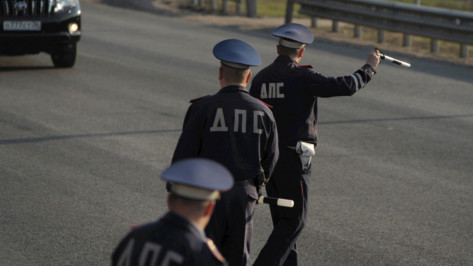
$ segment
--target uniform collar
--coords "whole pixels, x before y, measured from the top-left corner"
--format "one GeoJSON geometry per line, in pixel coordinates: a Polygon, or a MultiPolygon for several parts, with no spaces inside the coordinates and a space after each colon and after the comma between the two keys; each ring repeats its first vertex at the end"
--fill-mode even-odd
{"type": "Polygon", "coordinates": [[[221,88],[219,92],[236,92],[240,91],[248,93],[248,91],[245,87],[237,85],[229,85],[231,86],[227,86],[223,88],[221,88]]]}
{"type": "Polygon", "coordinates": [[[173,220],[174,225],[175,224],[177,223],[190,229],[194,234],[198,236],[205,242],[207,238],[204,231],[203,231],[199,228],[191,221],[182,216],[177,214],[177,213],[170,211],[165,215],[166,220],[167,219],[173,220]]]}

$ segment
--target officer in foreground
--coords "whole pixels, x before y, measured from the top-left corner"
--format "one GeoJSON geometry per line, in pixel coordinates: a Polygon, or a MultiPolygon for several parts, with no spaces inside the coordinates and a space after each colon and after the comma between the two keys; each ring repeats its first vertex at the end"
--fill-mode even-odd
{"type": "Polygon", "coordinates": [[[172,165],[162,173],[162,178],[172,184],[170,193],[168,195],[168,205],[169,211],[160,220],[134,229],[123,239],[113,253],[112,258],[112,265],[193,265],[197,266],[204,265],[228,265],[211,240],[206,238],[204,229],[209,221],[215,205],[221,191],[225,191],[231,188],[233,184],[233,179],[230,172],[220,164],[206,159],[196,158],[181,161],[172,165]]]}
{"type": "Polygon", "coordinates": [[[320,74],[309,65],[304,66],[299,64],[304,54],[306,45],[313,42],[314,36],[311,30],[300,24],[290,23],[281,26],[274,30],[273,35],[280,38],[277,47],[278,56],[274,62],[262,70],[254,77],[250,90],[250,94],[273,106],[272,110],[277,123],[279,142],[280,156],[272,177],[266,187],[267,194],[271,197],[294,199],[294,208],[289,208],[270,206],[274,228],[266,244],[255,261],[255,265],[297,265],[297,249],[296,242],[305,224],[308,199],[308,184],[311,171],[311,162],[317,142],[317,97],[351,96],[362,88],[371,80],[380,61],[378,50],[369,54],[365,64],[351,75],[339,77],[330,77],[320,74]]]}
{"type": "Polygon", "coordinates": [[[255,49],[245,42],[235,39],[227,39],[216,44],[213,49],[213,54],[221,62],[218,76],[221,89],[213,95],[193,100],[185,116],[182,133],[177,144],[172,161],[177,162],[188,157],[202,157],[214,160],[227,167],[234,177],[235,185],[231,190],[222,194],[221,200],[217,202],[214,213],[206,230],[207,235],[212,238],[217,246],[231,266],[247,265],[249,258],[249,254],[253,228],[253,216],[258,197],[258,191],[257,187],[261,187],[272,174],[278,155],[277,134],[275,121],[271,110],[259,100],[249,95],[246,87],[251,77],[250,66],[255,66],[261,64],[261,60],[255,49]]]}

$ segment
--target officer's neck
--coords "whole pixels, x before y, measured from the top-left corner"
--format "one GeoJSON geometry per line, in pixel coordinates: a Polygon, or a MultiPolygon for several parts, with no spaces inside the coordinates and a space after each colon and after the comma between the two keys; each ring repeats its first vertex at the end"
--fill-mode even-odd
{"type": "Polygon", "coordinates": [[[295,56],[285,55],[287,56],[297,63],[298,64],[299,64],[302,58],[303,57],[295,56]]]}
{"type": "Polygon", "coordinates": [[[292,53],[292,55],[283,53],[277,53],[280,55],[286,56],[290,58],[294,61],[299,64],[301,60],[303,55],[302,53],[298,53],[297,55],[293,55],[292,53]]]}
{"type": "Polygon", "coordinates": [[[302,58],[303,57],[292,57],[293,60],[299,64],[302,58]]]}
{"type": "Polygon", "coordinates": [[[185,210],[179,209],[172,209],[171,211],[187,220],[193,224],[198,228],[202,230],[204,230],[209,221],[209,217],[204,216],[200,215],[191,215],[193,214],[185,210]]]}
{"type": "Polygon", "coordinates": [[[239,86],[246,87],[247,85],[247,83],[245,82],[237,83],[239,82],[228,82],[222,79],[221,78],[220,83],[221,88],[227,87],[230,86],[239,86]]]}

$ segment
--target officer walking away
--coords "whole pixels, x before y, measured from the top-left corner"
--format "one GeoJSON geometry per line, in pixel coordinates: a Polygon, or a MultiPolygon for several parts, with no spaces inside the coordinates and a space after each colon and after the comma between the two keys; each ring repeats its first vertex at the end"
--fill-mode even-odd
{"type": "Polygon", "coordinates": [[[217,200],[221,191],[225,191],[231,188],[233,184],[233,179],[230,172],[219,163],[207,159],[197,158],[180,161],[172,165],[162,173],[162,178],[172,184],[167,200],[169,212],[157,221],[134,229],[119,243],[112,255],[112,265],[122,266],[137,265],[191,265],[195,266],[206,265],[228,265],[211,240],[206,238],[204,229],[209,221],[217,200]]]}
{"type": "Polygon", "coordinates": [[[263,103],[250,95],[246,87],[251,77],[250,66],[261,65],[261,60],[256,51],[247,43],[237,39],[227,39],[216,44],[213,49],[214,56],[221,61],[218,76],[221,88],[216,94],[192,100],[185,117],[182,132],[177,144],[172,161],[176,162],[189,157],[201,157],[211,159],[221,163],[229,169],[235,179],[235,184],[231,190],[223,193],[221,199],[217,203],[210,222],[206,229],[207,235],[214,240],[216,245],[231,266],[246,265],[249,260],[250,244],[252,239],[253,221],[253,216],[258,196],[258,190],[272,174],[279,154],[276,124],[271,110],[263,103]]]}
{"type": "Polygon", "coordinates": [[[265,245],[256,260],[254,265],[297,265],[297,249],[296,242],[306,222],[308,197],[308,184],[311,171],[311,161],[317,142],[317,97],[351,96],[366,85],[376,73],[375,68],[379,65],[380,57],[377,51],[369,54],[366,63],[359,69],[350,75],[338,77],[330,77],[320,74],[308,65],[304,66],[299,64],[304,54],[306,45],[313,42],[314,36],[311,30],[301,24],[291,23],[281,26],[273,31],[273,35],[280,38],[277,47],[278,55],[274,62],[260,71],[253,79],[250,90],[250,94],[273,106],[272,110],[277,123],[279,142],[280,156],[272,177],[266,187],[267,195],[273,197],[294,199],[294,208],[289,208],[270,206],[274,228],[265,245]]]}

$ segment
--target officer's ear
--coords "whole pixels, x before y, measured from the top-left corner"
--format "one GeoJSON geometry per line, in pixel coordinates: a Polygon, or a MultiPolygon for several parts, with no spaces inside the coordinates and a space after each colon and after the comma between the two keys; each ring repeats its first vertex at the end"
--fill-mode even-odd
{"type": "Polygon", "coordinates": [[[251,70],[248,70],[248,74],[245,82],[247,85],[250,81],[252,74],[251,70]]]}
{"type": "Polygon", "coordinates": [[[204,211],[205,216],[211,217],[209,216],[211,216],[215,206],[216,202],[215,200],[211,200],[213,201],[209,201],[209,205],[208,203],[204,211]]]}
{"type": "Polygon", "coordinates": [[[219,77],[218,75],[219,80],[222,80],[223,78],[223,72],[222,74],[223,71],[221,66],[219,69],[219,77]]]}
{"type": "Polygon", "coordinates": [[[298,57],[301,58],[303,57],[303,54],[305,50],[305,48],[301,48],[298,53],[298,57]]]}
{"type": "Polygon", "coordinates": [[[168,209],[171,209],[171,193],[168,193],[167,199],[167,203],[168,209]]]}

